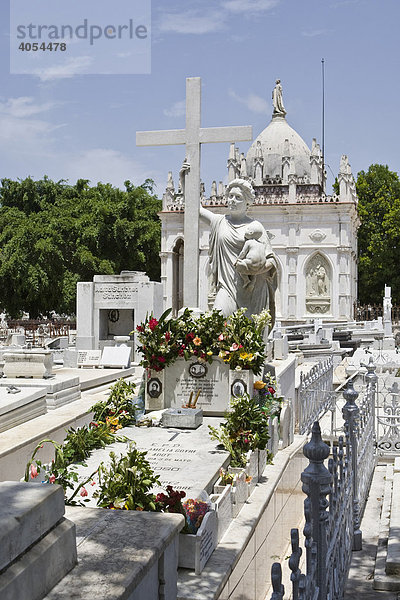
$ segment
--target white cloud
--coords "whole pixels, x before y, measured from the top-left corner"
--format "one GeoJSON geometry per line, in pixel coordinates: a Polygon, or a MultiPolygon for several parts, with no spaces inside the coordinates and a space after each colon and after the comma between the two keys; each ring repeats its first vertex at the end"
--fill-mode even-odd
{"type": "Polygon", "coordinates": [[[222,2],[223,8],[229,11],[236,13],[258,13],[270,10],[279,4],[280,0],[226,0],[222,2]]]}
{"type": "Polygon", "coordinates": [[[93,57],[87,56],[81,56],[68,59],[63,63],[52,67],[44,68],[32,69],[32,74],[38,76],[43,81],[47,81],[55,79],[69,78],[87,72],[87,69],[94,61],[93,57]]]}
{"type": "Polygon", "coordinates": [[[0,115],[8,116],[18,118],[22,118],[29,117],[33,115],[48,111],[54,107],[55,103],[48,102],[41,104],[35,103],[35,99],[32,97],[26,97],[22,96],[15,98],[11,98],[4,102],[0,102],[0,115]]]}
{"type": "Polygon", "coordinates": [[[185,12],[166,12],[162,14],[158,25],[160,31],[169,33],[194,34],[204,34],[219,31],[224,28],[225,16],[222,11],[211,11],[199,10],[188,10],[185,12]]]}
{"type": "Polygon", "coordinates": [[[105,183],[111,183],[116,186],[123,188],[124,181],[128,180],[132,181],[135,185],[140,185],[147,178],[155,178],[155,174],[145,169],[136,161],[119,151],[108,148],[92,148],[73,155],[63,156],[58,167],[58,172],[62,165],[63,177],[74,183],[78,178],[89,179],[92,185],[96,185],[98,181],[105,183]]]}
{"type": "Polygon", "coordinates": [[[233,90],[229,90],[229,96],[247,107],[251,112],[263,114],[267,114],[271,109],[267,101],[263,98],[255,94],[251,93],[243,97],[236,94],[233,90]]]}
{"type": "Polygon", "coordinates": [[[53,135],[55,131],[64,126],[64,124],[54,124],[42,118],[35,118],[35,116],[46,112],[52,109],[57,104],[52,102],[42,103],[37,103],[33,97],[23,97],[13,98],[0,102],[0,140],[1,144],[7,145],[7,149],[10,153],[15,152],[18,157],[44,152],[44,156],[48,156],[49,152],[49,144],[53,139],[53,135]]]}
{"type": "Polygon", "coordinates": [[[327,29],[319,29],[317,30],[303,31],[302,34],[302,36],[307,37],[315,37],[323,35],[329,32],[328,31],[327,29]]]}
{"type": "Polygon", "coordinates": [[[186,109],[186,104],[185,100],[175,102],[170,108],[167,108],[163,110],[164,115],[168,116],[169,117],[179,117],[185,115],[186,109]]]}
{"type": "Polygon", "coordinates": [[[211,8],[204,4],[202,9],[189,9],[184,12],[175,10],[167,12],[161,11],[158,26],[158,30],[165,33],[194,34],[200,35],[222,31],[225,28],[228,18],[234,15],[243,15],[247,16],[256,15],[272,9],[279,4],[282,0],[223,0],[219,3],[220,8],[211,8]]]}

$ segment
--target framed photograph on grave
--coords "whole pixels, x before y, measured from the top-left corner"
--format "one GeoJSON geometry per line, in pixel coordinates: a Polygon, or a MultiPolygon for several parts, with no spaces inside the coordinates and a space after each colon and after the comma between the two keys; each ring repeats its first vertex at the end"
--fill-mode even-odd
{"type": "Polygon", "coordinates": [[[235,398],[242,396],[247,393],[247,386],[245,382],[241,379],[234,379],[234,380],[231,385],[231,395],[235,398]]]}
{"type": "Polygon", "coordinates": [[[159,378],[154,377],[150,379],[149,380],[147,384],[147,394],[152,398],[159,398],[159,397],[162,393],[162,383],[159,378]]]}
{"type": "Polygon", "coordinates": [[[208,371],[208,369],[206,365],[202,363],[196,362],[190,365],[189,369],[189,373],[192,377],[197,378],[201,378],[206,376],[208,371]]]}

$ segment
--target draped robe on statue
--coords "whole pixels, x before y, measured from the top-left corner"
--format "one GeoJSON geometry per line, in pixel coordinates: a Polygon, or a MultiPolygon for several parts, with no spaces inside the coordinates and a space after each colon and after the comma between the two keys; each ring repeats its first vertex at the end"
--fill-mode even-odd
{"type": "Polygon", "coordinates": [[[276,262],[266,230],[259,240],[264,244],[266,260],[272,260],[274,267],[268,272],[264,272],[254,275],[255,281],[253,289],[245,288],[242,277],[236,270],[234,265],[245,243],[245,231],[251,221],[240,224],[235,224],[227,219],[223,214],[211,222],[211,227],[209,244],[210,266],[213,279],[216,286],[217,293],[213,309],[221,310],[224,316],[228,316],[241,307],[246,307],[248,316],[259,313],[264,309],[270,309],[272,318],[274,315],[274,294],[276,287],[276,262]]]}

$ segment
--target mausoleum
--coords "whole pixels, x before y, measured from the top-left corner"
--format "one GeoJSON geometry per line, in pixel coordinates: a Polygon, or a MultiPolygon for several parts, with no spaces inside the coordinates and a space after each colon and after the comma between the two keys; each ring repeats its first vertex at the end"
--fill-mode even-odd
{"type": "MultiPolygon", "coordinates": [[[[77,328],[76,349],[81,350],[93,350],[102,349],[106,346],[113,345],[115,336],[127,336],[145,318],[146,314],[152,312],[159,316],[162,311],[162,288],[159,282],[151,282],[145,273],[124,271],[119,275],[95,275],[92,282],[78,282],[77,287],[77,328]]],[[[134,342],[130,341],[129,344],[134,351],[134,342]]]]}
{"type": "MultiPolygon", "coordinates": [[[[227,209],[226,184],[239,177],[252,184],[256,198],[249,210],[249,216],[262,224],[268,233],[277,262],[276,318],[284,323],[303,322],[317,317],[329,321],[345,321],[353,319],[353,306],[357,296],[357,231],[359,224],[355,183],[347,156],[342,155],[338,174],[339,194],[327,195],[325,166],[321,148],[314,137],[310,148],[298,133],[289,125],[283,104],[281,84],[278,79],[273,95],[274,108],[271,121],[253,142],[247,152],[242,152],[232,142],[229,152],[227,177],[218,183],[212,181],[210,194],[206,195],[204,182],[200,187],[201,205],[216,213],[225,213],[227,209]]],[[[161,278],[163,285],[164,308],[172,306],[175,314],[183,305],[185,239],[184,232],[185,200],[183,180],[176,188],[170,171],[160,216],[162,224],[161,259],[161,278]]],[[[209,226],[201,220],[199,234],[198,306],[202,311],[212,307],[215,294],[209,279],[209,226]]]]}

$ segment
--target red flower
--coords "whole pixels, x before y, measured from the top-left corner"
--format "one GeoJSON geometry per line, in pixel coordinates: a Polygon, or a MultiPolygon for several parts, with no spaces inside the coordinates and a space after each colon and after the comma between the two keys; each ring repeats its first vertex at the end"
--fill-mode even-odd
{"type": "Polygon", "coordinates": [[[178,350],[178,354],[180,357],[184,356],[184,351],[182,348],[178,350]]]}
{"type": "Polygon", "coordinates": [[[49,478],[49,482],[50,484],[54,484],[56,479],[55,475],[53,473],[49,478]]]}
{"type": "Polygon", "coordinates": [[[188,343],[192,341],[195,337],[195,334],[193,333],[188,333],[186,336],[186,340],[188,343]]]}
{"type": "Polygon", "coordinates": [[[30,474],[32,479],[36,478],[38,475],[38,471],[36,465],[35,465],[32,463],[30,467],[30,474]]]}
{"type": "Polygon", "coordinates": [[[85,487],[82,487],[80,493],[81,497],[85,497],[88,496],[88,493],[85,487]]]}
{"type": "Polygon", "coordinates": [[[157,319],[153,318],[149,320],[149,326],[151,331],[155,331],[153,330],[157,327],[158,323],[157,319]]]}
{"type": "Polygon", "coordinates": [[[268,387],[268,391],[272,394],[275,394],[275,389],[272,387],[268,387]]]}
{"type": "Polygon", "coordinates": [[[165,334],[165,339],[167,342],[170,341],[171,337],[171,335],[169,331],[168,330],[165,334]]]}
{"type": "Polygon", "coordinates": [[[166,361],[165,357],[163,356],[159,356],[157,360],[161,363],[165,363],[166,361]]]}
{"type": "Polygon", "coordinates": [[[143,332],[143,327],[141,325],[137,325],[137,326],[136,328],[138,332],[143,332]]]}

